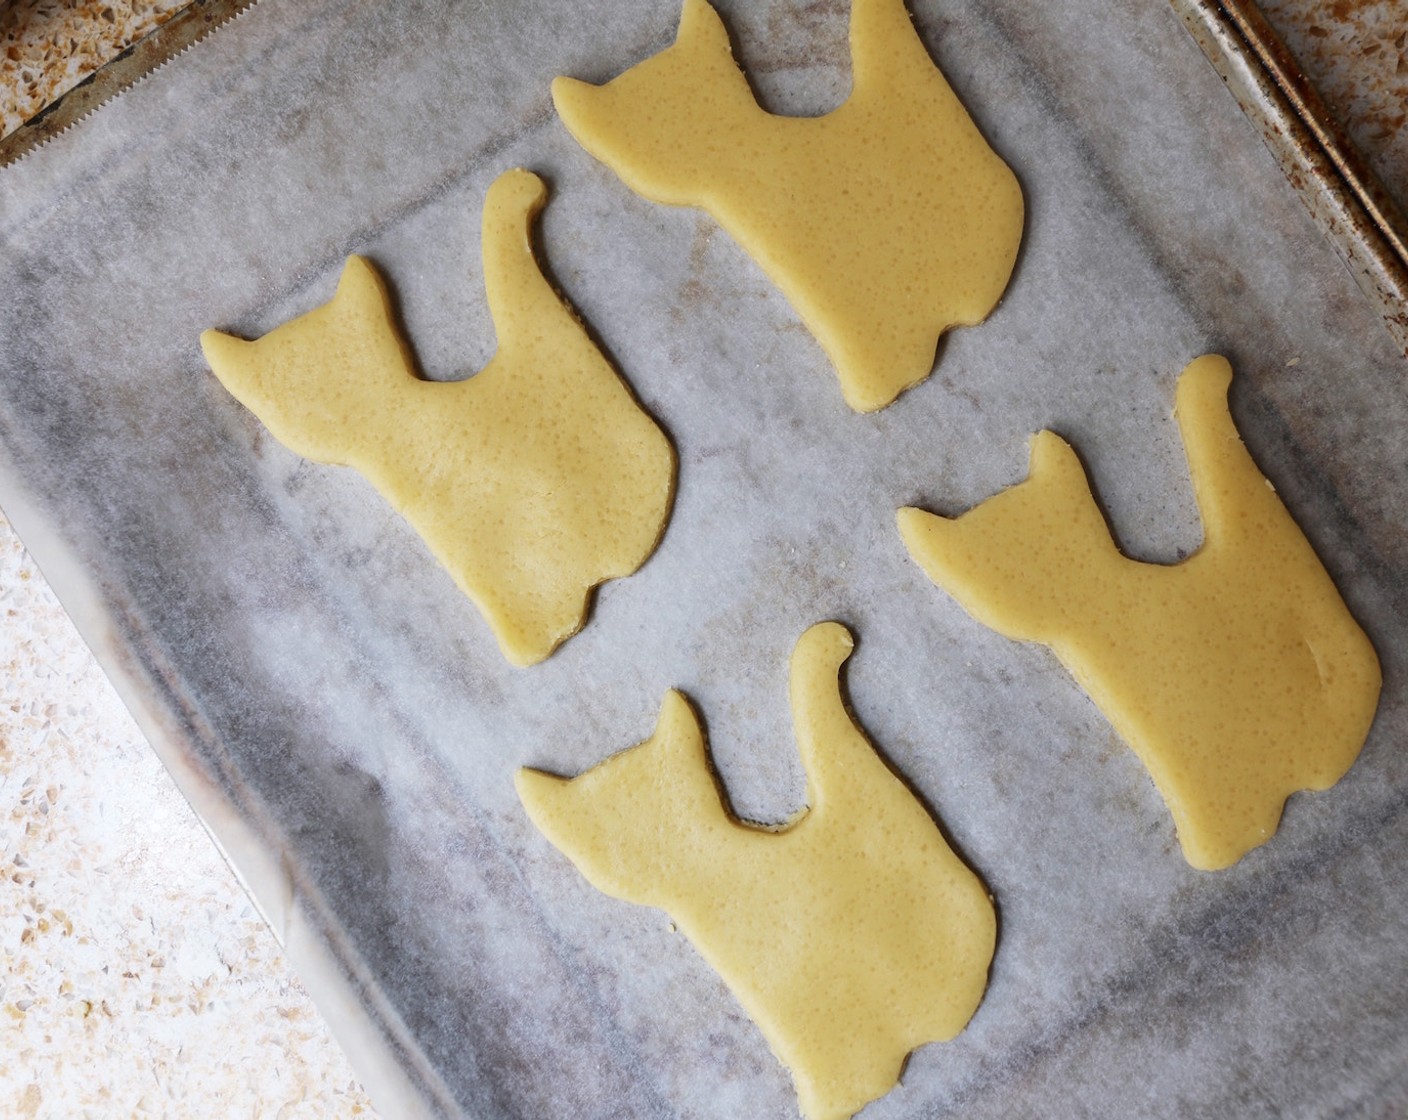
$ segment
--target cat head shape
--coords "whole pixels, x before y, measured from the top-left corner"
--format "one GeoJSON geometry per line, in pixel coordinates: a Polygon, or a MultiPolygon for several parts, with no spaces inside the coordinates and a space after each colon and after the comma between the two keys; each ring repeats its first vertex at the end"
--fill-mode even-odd
{"type": "Polygon", "coordinates": [[[1028,478],[956,517],[947,518],[913,508],[899,510],[897,525],[910,553],[934,582],[945,588],[980,622],[1009,636],[1029,640],[1043,640],[1078,607],[1070,588],[1080,586],[1080,595],[1099,592],[1070,577],[1072,572],[1091,568],[1097,556],[1107,557],[1116,551],[1104,516],[1093,498],[1083,466],[1073,448],[1053,432],[1043,430],[1032,438],[1028,478]]]}
{"type": "Polygon", "coordinates": [[[395,324],[389,294],[377,272],[363,257],[349,257],[331,301],[288,322],[256,340],[247,341],[214,329],[203,332],[200,341],[207,363],[226,389],[256,415],[279,441],[299,455],[322,462],[340,462],[345,433],[362,425],[364,418],[386,407],[389,391],[399,382],[414,378],[412,362],[395,324]],[[336,391],[303,375],[313,357],[321,361],[329,345],[336,350],[337,365],[346,372],[336,391]]]}
{"type": "Polygon", "coordinates": [[[661,202],[685,205],[695,204],[701,182],[706,182],[718,158],[719,145],[728,145],[733,122],[758,110],[751,91],[733,57],[728,31],[715,10],[704,0],[686,0],[677,36],[673,45],[600,86],[567,77],[555,78],[551,89],[556,110],[578,141],[597,158],[618,170],[629,164],[631,171],[622,173],[633,190],[661,202]],[[697,91],[702,78],[714,95],[702,102],[697,91]]]}

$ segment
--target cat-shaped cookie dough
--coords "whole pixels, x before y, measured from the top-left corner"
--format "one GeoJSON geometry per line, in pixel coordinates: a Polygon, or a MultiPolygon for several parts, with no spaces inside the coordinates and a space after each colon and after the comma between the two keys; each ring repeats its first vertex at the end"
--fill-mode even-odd
{"type": "Polygon", "coordinates": [[[686,0],[676,43],[600,87],[562,77],[553,82],[554,105],[574,137],[636,192],[656,202],[703,207],[728,230],[785,294],[836,367],[847,404],[863,413],[884,407],[932,371],[938,337],[952,326],[977,324],[988,315],[1002,295],[1013,269],[1025,217],[1018,180],[984,139],[922,44],[902,0],[854,0],[851,19],[853,90],[840,107],[817,119],[776,117],[760,108],[733,56],[727,30],[707,0],[686,0]]]}
{"type": "Polygon", "coordinates": [[[1299,790],[1329,788],[1349,769],[1364,743],[1377,706],[1381,680],[1378,658],[1312,548],[1248,453],[1230,417],[1227,398],[1232,369],[1222,357],[1206,356],[1190,363],[1178,382],[1176,411],[1204,529],[1204,544],[1187,560],[1168,566],[1132,561],[1119,554],[1075,452],[1053,432],[1034,437],[1029,478],[951,520],[910,508],[899,512],[899,529],[913,558],[976,619],[1009,637],[1049,645],[1142,760],[1171,811],[1186,859],[1195,867],[1214,870],[1231,864],[1275,833],[1286,797],[1299,790]]]}
{"type": "Polygon", "coordinates": [[[995,910],[981,882],[951,850],[923,806],[879,757],[853,721],[841,696],[839,673],[853,646],[851,634],[838,623],[821,623],[802,635],[792,657],[790,692],[796,735],[808,781],[809,808],[777,828],[748,825],[731,817],[709,764],[699,719],[679,692],[667,693],[654,736],[570,781],[531,769],[518,772],[518,792],[533,822],[599,890],[628,901],[663,908],[733,991],[794,1077],[803,1113],[812,1120],[846,1117],[892,1088],[911,1049],[925,1042],[951,1039],[965,1026],[982,997],[995,944],[995,910]]]}
{"type": "Polygon", "coordinates": [[[674,450],[539,270],[530,243],[531,223],[547,197],[541,180],[524,170],[500,175],[487,194],[483,217],[483,254],[486,291],[499,349],[487,367],[465,381],[433,382],[418,379],[381,279],[366,260],[350,257],[332,301],[250,343],[213,330],[202,334],[201,345],[216,376],[286,447],[313,460],[355,466],[405,516],[487,619],[506,658],[517,666],[539,662],[582,625],[593,586],[636,571],[660,539],[674,493],[674,450]]]}

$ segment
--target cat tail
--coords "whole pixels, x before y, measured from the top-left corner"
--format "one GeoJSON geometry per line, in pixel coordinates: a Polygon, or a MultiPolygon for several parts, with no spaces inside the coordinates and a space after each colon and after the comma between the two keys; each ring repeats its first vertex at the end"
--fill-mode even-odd
{"type": "Polygon", "coordinates": [[[1192,361],[1180,374],[1176,389],[1175,416],[1179,426],[1204,532],[1204,550],[1213,551],[1261,548],[1268,533],[1291,534],[1292,519],[1274,488],[1255,463],[1231,417],[1228,395],[1233,373],[1230,363],[1219,355],[1205,355],[1192,361]]]}
{"type": "Polygon", "coordinates": [[[848,628],[834,621],[813,625],[798,639],[790,661],[789,690],[795,734],[808,785],[807,801],[812,814],[852,812],[866,800],[876,781],[887,783],[894,780],[849,711],[842,694],[841,670],[854,648],[854,639],[848,628]]]}
{"type": "MultiPolygon", "coordinates": [[[[482,219],[482,247],[485,293],[498,341],[498,351],[510,369],[521,363],[529,368],[539,364],[530,353],[539,339],[553,332],[544,330],[545,324],[555,321],[568,328],[577,341],[579,361],[603,361],[578,317],[544,276],[533,248],[533,226],[547,199],[549,191],[541,178],[525,169],[505,171],[493,183],[486,194],[482,219]]],[[[564,365],[558,339],[549,365],[564,365]]]]}

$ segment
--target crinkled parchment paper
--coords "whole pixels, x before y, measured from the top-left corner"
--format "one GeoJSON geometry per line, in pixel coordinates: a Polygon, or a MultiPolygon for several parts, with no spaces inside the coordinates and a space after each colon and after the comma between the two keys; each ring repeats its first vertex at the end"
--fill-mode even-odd
{"type": "MultiPolygon", "coordinates": [[[[705,215],[642,202],[575,146],[550,109],[554,74],[605,79],[673,39],[677,2],[265,2],[0,178],[0,501],[289,948],[389,1115],[717,1117],[795,1115],[790,1080],[716,977],[659,913],[599,896],[526,822],[510,782],[520,764],[574,773],[647,736],[666,688],[684,688],[705,716],[719,769],[742,815],[778,820],[804,797],[785,699],[785,657],[809,623],[835,617],[859,635],[848,681],[859,721],[935,812],[997,898],[1002,926],[986,1002],[956,1042],[922,1048],[871,1117],[1387,1115],[1408,1105],[1408,763],[1403,754],[1408,562],[1408,367],[1186,31],[1163,3],[917,0],[914,15],[938,62],[1024,185],[1030,218],[1015,281],[990,321],[944,341],[935,375],[879,415],[851,414],[822,353],[760,271],[705,215]],[[1306,531],[1380,650],[1386,678],[1380,715],[1359,763],[1332,792],[1293,797],[1275,840],[1222,874],[1191,871],[1149,778],[1049,652],[988,633],[926,580],[902,549],[892,512],[907,503],[954,513],[1024,476],[1028,433],[1051,426],[1081,450],[1123,545],[1137,557],[1170,562],[1197,547],[1200,532],[1170,407],[1177,372],[1205,350],[1234,360],[1233,412],[1254,454],[1306,531]],[[425,374],[450,379],[479,368],[493,351],[478,258],[479,204],[494,175],[519,165],[553,185],[540,242],[549,269],[679,449],[678,501],[661,547],[638,575],[606,586],[584,631],[531,671],[507,666],[483,622],[408,529],[354,472],[302,462],[271,439],[203,367],[196,335],[211,325],[254,336],[327,299],[346,253],[366,253],[384,270],[425,374]]],[[[766,106],[814,115],[841,101],[848,83],[844,4],[721,3],[766,106]]]]}

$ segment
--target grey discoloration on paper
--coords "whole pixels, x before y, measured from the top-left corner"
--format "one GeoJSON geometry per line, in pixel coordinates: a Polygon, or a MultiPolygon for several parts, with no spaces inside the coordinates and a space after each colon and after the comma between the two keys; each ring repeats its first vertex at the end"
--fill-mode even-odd
{"type": "MultiPolygon", "coordinates": [[[[677,3],[266,3],[0,177],[0,498],[46,570],[79,573],[101,602],[86,628],[130,693],[170,718],[164,748],[226,797],[276,864],[391,1052],[440,1111],[476,1117],[790,1115],[791,1084],[720,982],[659,914],[598,896],[531,828],[512,794],[517,765],[574,773],[647,736],[665,689],[681,687],[702,711],[719,768],[742,815],[781,820],[805,796],[786,708],[786,653],[808,624],[835,617],[858,634],[848,687],[860,724],[929,805],[997,898],[1002,929],[987,999],[959,1039],[917,1052],[900,1087],[866,1116],[1346,1114],[1408,1102],[1408,968],[1396,934],[1408,914],[1404,673],[1408,646],[1404,361],[1175,16],[1164,7],[923,0],[913,9],[922,34],[989,140],[1021,177],[1030,218],[1015,281],[989,322],[948,336],[938,374],[875,416],[850,413],[819,348],[744,253],[698,214],[648,205],[575,147],[551,113],[546,85],[559,72],[604,80],[672,39],[677,3]],[[1122,545],[1140,559],[1175,560],[1200,538],[1171,406],[1175,376],[1193,356],[1215,349],[1234,361],[1233,416],[1378,647],[1386,675],[1381,715],[1359,762],[1332,792],[1293,797],[1278,836],[1227,873],[1194,873],[1179,856],[1168,816],[1139,764],[1046,650],[1008,642],[971,621],[908,561],[892,520],[902,504],[956,513],[1025,475],[1027,435],[1051,427],[1080,447],[1122,545]],[[196,336],[209,326],[255,336],[328,299],[346,253],[365,252],[386,275],[423,371],[440,378],[479,368],[493,348],[478,261],[479,206],[489,182],[513,165],[538,171],[553,189],[541,228],[542,259],[680,453],[678,499],[660,548],[638,574],[603,588],[587,627],[538,668],[504,664],[484,623],[406,527],[355,473],[302,462],[267,436],[202,366],[196,336]]],[[[758,78],[772,109],[820,112],[844,96],[844,4],[808,9],[723,3],[744,60],[779,63],[758,78]]]]}

